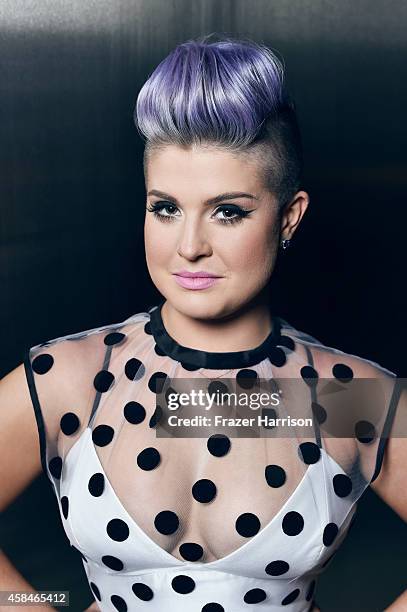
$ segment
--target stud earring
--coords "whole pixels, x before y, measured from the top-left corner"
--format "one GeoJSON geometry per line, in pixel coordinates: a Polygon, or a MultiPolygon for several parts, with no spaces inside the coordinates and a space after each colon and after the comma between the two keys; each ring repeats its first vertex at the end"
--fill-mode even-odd
{"type": "Polygon", "coordinates": [[[290,245],[290,239],[283,239],[281,242],[281,246],[283,250],[286,250],[290,245]]]}

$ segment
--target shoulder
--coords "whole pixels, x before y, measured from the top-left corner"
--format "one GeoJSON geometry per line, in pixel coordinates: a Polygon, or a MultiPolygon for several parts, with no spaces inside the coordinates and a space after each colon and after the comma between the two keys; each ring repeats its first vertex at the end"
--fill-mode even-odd
{"type": "Polygon", "coordinates": [[[377,362],[362,356],[346,352],[336,347],[325,344],[320,340],[309,334],[297,329],[283,321],[281,332],[292,338],[295,344],[296,359],[302,369],[303,364],[309,365],[316,370],[314,377],[318,382],[311,389],[317,410],[317,420],[324,438],[324,444],[332,455],[343,459],[343,455],[355,456],[365,481],[369,483],[376,479],[381,470],[387,441],[397,430],[401,431],[400,426],[395,427],[395,415],[404,411],[399,409],[400,388],[398,375],[377,362]]]}
{"type": "Polygon", "coordinates": [[[65,398],[67,393],[86,398],[92,390],[95,377],[104,367],[105,360],[109,350],[116,346],[136,342],[149,320],[149,314],[145,312],[140,312],[123,320],[86,329],[51,338],[39,344],[30,347],[24,354],[24,361],[27,377],[32,386],[36,386],[39,392],[59,398],[65,398]]]}
{"type": "Polygon", "coordinates": [[[312,335],[296,328],[280,317],[281,329],[281,335],[289,336],[298,345],[303,349],[304,357],[304,362],[311,363],[320,378],[338,378],[350,376],[354,378],[395,378],[396,374],[381,364],[366,357],[347,352],[333,346],[329,345],[312,335]]]}
{"type": "Polygon", "coordinates": [[[52,356],[57,356],[61,359],[69,359],[73,354],[86,356],[90,353],[93,353],[95,348],[100,345],[106,349],[109,345],[113,345],[123,339],[126,335],[135,333],[140,329],[144,329],[145,325],[149,322],[150,316],[148,312],[139,312],[123,320],[86,329],[51,338],[39,344],[33,346],[28,350],[33,361],[37,356],[45,354],[52,356]]]}

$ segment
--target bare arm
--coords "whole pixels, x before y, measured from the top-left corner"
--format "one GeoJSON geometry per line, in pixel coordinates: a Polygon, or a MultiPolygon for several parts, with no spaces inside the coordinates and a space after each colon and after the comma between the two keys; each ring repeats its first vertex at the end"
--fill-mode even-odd
{"type": "Polygon", "coordinates": [[[405,590],[390,606],[386,608],[384,612],[405,612],[406,609],[407,611],[407,590],[405,590]]]}
{"type": "MultiPolygon", "coordinates": [[[[36,593],[36,591],[31,584],[29,584],[10,561],[3,551],[0,551],[0,591],[8,591],[29,592],[36,593]]],[[[30,606],[24,605],[24,610],[31,612],[36,612],[40,610],[56,610],[52,606],[45,604],[41,606],[30,606]]],[[[5,611],[10,609],[7,605],[7,607],[0,606],[0,609],[5,611]]]]}
{"type": "MultiPolygon", "coordinates": [[[[370,483],[371,489],[407,523],[407,389],[402,387],[405,379],[401,379],[400,393],[397,397],[396,409],[393,422],[389,435],[381,469],[377,478],[370,483]]],[[[341,356],[341,361],[351,368],[356,378],[382,378],[393,381],[367,362],[348,355],[341,356]]],[[[321,373],[321,378],[329,378],[337,358],[329,353],[313,352],[316,370],[321,373]]],[[[372,465],[374,457],[364,449],[359,458],[362,471],[368,481],[373,475],[372,465]]],[[[384,612],[407,612],[407,590],[404,590],[394,602],[390,603],[384,612]]],[[[382,390],[390,391],[392,387],[388,387],[386,383],[382,390]]]]}
{"type": "MultiPolygon", "coordinates": [[[[0,380],[0,513],[21,494],[21,493],[41,472],[41,467],[38,432],[25,375],[23,363],[0,380]]],[[[29,584],[4,553],[0,550],[0,591],[7,590],[37,592],[34,588],[29,584]]],[[[27,612],[37,612],[41,610],[56,610],[51,606],[46,604],[42,606],[23,606],[27,612]]],[[[0,610],[7,610],[10,608],[0,606],[0,610]]]]}
{"type": "MultiPolygon", "coordinates": [[[[407,423],[407,392],[405,389],[401,395],[393,425],[394,437],[389,437],[380,473],[370,486],[380,498],[396,512],[403,520],[407,522],[407,423]]],[[[404,612],[407,608],[407,589],[389,606],[384,610],[391,612],[404,612]]]]}

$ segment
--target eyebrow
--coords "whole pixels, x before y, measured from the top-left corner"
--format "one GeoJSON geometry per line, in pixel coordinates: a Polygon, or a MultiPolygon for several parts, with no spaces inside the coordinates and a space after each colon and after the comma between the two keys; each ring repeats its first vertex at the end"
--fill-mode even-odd
{"type": "MultiPolygon", "coordinates": [[[[225,200],[229,200],[243,197],[251,199],[258,200],[259,198],[251,194],[243,192],[226,192],[228,193],[221,194],[209,199],[204,202],[205,205],[213,205],[225,200]]],[[[174,197],[161,191],[153,189],[149,191],[147,195],[154,195],[160,197],[178,204],[178,200],[174,197]]]]}

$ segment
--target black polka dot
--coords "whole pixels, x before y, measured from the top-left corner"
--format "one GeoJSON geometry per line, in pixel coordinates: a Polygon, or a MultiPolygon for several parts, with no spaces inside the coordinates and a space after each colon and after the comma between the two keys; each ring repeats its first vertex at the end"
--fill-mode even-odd
{"type": "Polygon", "coordinates": [[[312,580],[308,587],[307,592],[305,597],[306,601],[310,601],[311,600],[315,590],[316,581],[314,580],[312,580]]]}
{"type": "Polygon", "coordinates": [[[298,588],[292,591],[282,600],[281,605],[287,605],[293,602],[298,596],[300,592],[300,591],[298,588]]]}
{"type": "Polygon", "coordinates": [[[134,401],[130,401],[124,406],[123,413],[125,418],[129,423],[134,424],[139,424],[144,420],[146,415],[146,411],[144,407],[138,402],[134,401]]]}
{"type": "Polygon", "coordinates": [[[231,445],[230,439],[226,435],[220,434],[214,434],[209,437],[207,441],[207,446],[208,450],[212,455],[217,457],[221,457],[225,455],[229,452],[231,445]]]}
{"type": "Polygon", "coordinates": [[[199,544],[193,543],[184,543],[180,545],[179,550],[180,553],[183,558],[188,561],[196,561],[200,559],[203,555],[203,548],[199,544]]]}
{"type": "Polygon", "coordinates": [[[147,585],[143,583],[139,582],[140,583],[135,583],[132,585],[132,589],[134,593],[140,600],[145,601],[150,601],[153,597],[153,592],[151,588],[147,585]]]}
{"type": "Polygon", "coordinates": [[[366,444],[371,443],[375,439],[376,435],[376,431],[374,425],[368,421],[360,420],[355,425],[355,435],[359,442],[366,444]]]}
{"type": "Polygon", "coordinates": [[[96,426],[92,433],[92,439],[95,445],[102,447],[106,446],[108,444],[112,441],[114,435],[114,431],[111,426],[104,424],[96,426]]]}
{"type": "Polygon", "coordinates": [[[107,392],[113,384],[115,379],[113,374],[106,370],[100,370],[96,375],[93,383],[96,390],[101,393],[107,392]]]}
{"type": "Polygon", "coordinates": [[[238,384],[241,388],[248,389],[252,388],[256,383],[258,379],[257,372],[252,369],[240,369],[236,376],[236,379],[238,384]]]}
{"type": "Polygon", "coordinates": [[[43,353],[34,358],[32,362],[32,369],[38,374],[44,374],[48,372],[54,364],[54,359],[51,354],[43,353]]]}
{"type": "Polygon", "coordinates": [[[110,520],[106,526],[106,530],[108,535],[112,540],[121,542],[125,540],[129,537],[129,528],[126,523],[126,522],[120,519],[116,518],[110,520]]]}
{"type": "Polygon", "coordinates": [[[333,487],[336,494],[340,497],[345,497],[351,493],[352,489],[352,480],[347,475],[341,474],[336,474],[333,478],[333,487]]]}
{"type": "Polygon", "coordinates": [[[265,422],[261,424],[262,427],[266,429],[272,429],[276,427],[277,426],[270,421],[277,419],[277,414],[275,408],[270,408],[264,407],[262,408],[261,409],[261,418],[266,420],[265,421],[265,422]]]}
{"type": "Polygon", "coordinates": [[[312,402],[311,406],[313,414],[319,424],[323,424],[326,421],[327,417],[327,413],[325,409],[320,404],[316,402],[312,402]]]}
{"type": "Polygon", "coordinates": [[[265,467],[265,478],[267,483],[270,487],[277,488],[281,486],[285,483],[286,479],[286,474],[285,470],[281,467],[275,464],[271,464],[265,467]]]}
{"type": "Polygon", "coordinates": [[[69,506],[69,501],[67,496],[63,496],[60,501],[61,501],[61,506],[63,515],[66,520],[68,518],[69,506]]]}
{"type": "Polygon", "coordinates": [[[77,431],[80,426],[80,422],[78,417],[72,412],[68,412],[63,415],[60,421],[60,425],[62,432],[66,435],[71,435],[77,431]]]}
{"type": "Polygon", "coordinates": [[[137,463],[140,468],[144,470],[151,470],[155,468],[159,465],[160,461],[160,454],[158,450],[153,447],[148,447],[139,453],[137,457],[137,463]]]}
{"type": "Polygon", "coordinates": [[[154,412],[149,421],[149,426],[150,428],[154,428],[158,424],[162,417],[163,413],[161,406],[157,405],[154,412]]]}
{"type": "Polygon", "coordinates": [[[112,346],[118,344],[122,342],[124,338],[126,338],[125,334],[118,332],[112,332],[105,336],[104,340],[104,344],[108,346],[112,346]]]}
{"type": "Polygon", "coordinates": [[[218,603],[214,602],[211,602],[206,604],[202,607],[201,612],[225,612],[223,606],[218,603]]]}
{"type": "Polygon", "coordinates": [[[341,381],[345,383],[350,382],[353,378],[353,372],[351,368],[345,364],[341,363],[340,363],[333,365],[332,372],[334,376],[334,377],[341,381]]]}
{"type": "Polygon", "coordinates": [[[124,566],[123,562],[119,559],[116,557],[110,555],[106,555],[102,557],[102,561],[104,565],[105,565],[111,569],[118,571],[122,570],[124,566]]]}
{"type": "Polygon", "coordinates": [[[285,573],[289,570],[289,565],[286,561],[280,560],[276,560],[272,562],[271,562],[266,566],[265,571],[268,575],[275,576],[279,576],[285,573]]]}
{"type": "Polygon", "coordinates": [[[158,344],[155,344],[154,346],[154,350],[157,355],[162,356],[166,356],[166,354],[163,349],[160,348],[158,344]]]}
{"type": "Polygon", "coordinates": [[[162,392],[165,383],[168,377],[167,376],[164,372],[158,371],[151,375],[151,376],[148,382],[148,386],[150,390],[154,393],[158,394],[162,392]]]}
{"type": "Polygon", "coordinates": [[[285,335],[282,335],[279,339],[277,344],[285,347],[291,350],[294,350],[295,348],[295,344],[294,340],[290,337],[285,335]]]}
{"type": "MultiPolygon", "coordinates": [[[[171,386],[169,386],[166,390],[164,394],[166,404],[167,408],[171,401],[170,395],[173,394],[178,395],[178,392],[171,386]]],[[[179,406],[175,409],[178,410],[182,410],[183,406],[179,406]]]]}
{"type": "Polygon", "coordinates": [[[163,534],[166,535],[172,534],[176,532],[179,526],[179,519],[177,515],[173,512],[168,510],[164,510],[157,514],[154,520],[154,523],[157,530],[158,531],[163,534]]]}
{"type": "Polygon", "coordinates": [[[325,546],[330,546],[333,542],[335,539],[337,535],[339,530],[337,525],[334,523],[329,523],[325,526],[323,534],[323,542],[325,546]]]}
{"type": "Polygon", "coordinates": [[[253,604],[260,603],[265,600],[267,596],[266,592],[262,589],[258,588],[256,588],[249,590],[244,596],[244,602],[246,603],[253,604]]]}
{"type": "Polygon", "coordinates": [[[114,606],[118,611],[119,612],[127,612],[127,605],[125,601],[121,596],[115,594],[110,597],[111,601],[114,606]]]}
{"type": "Polygon", "coordinates": [[[284,517],[282,522],[282,526],[283,532],[287,535],[294,536],[299,534],[303,530],[304,524],[304,520],[301,514],[295,511],[291,511],[286,513],[284,517]]]}
{"type": "Polygon", "coordinates": [[[195,500],[202,503],[207,503],[213,500],[216,495],[216,485],[211,480],[207,479],[199,479],[192,487],[192,494],[195,500]]]}
{"type": "Polygon", "coordinates": [[[89,584],[90,584],[90,587],[95,597],[98,601],[101,601],[101,597],[99,588],[98,587],[95,583],[91,581],[89,584]]]}
{"type": "Polygon", "coordinates": [[[127,378],[132,381],[141,379],[145,372],[145,368],[142,362],[135,358],[130,358],[125,365],[125,373],[127,378]]]}
{"type": "Polygon", "coordinates": [[[195,371],[200,369],[199,366],[183,361],[182,360],[181,365],[185,370],[190,371],[195,371]]]}
{"type": "Polygon", "coordinates": [[[152,335],[151,324],[148,320],[144,326],[144,332],[149,335],[152,335]]]}
{"type": "Polygon", "coordinates": [[[299,445],[298,450],[298,454],[300,458],[304,463],[309,464],[313,464],[317,462],[320,458],[321,454],[320,449],[316,443],[312,442],[304,442],[299,445]]]}
{"type": "Polygon", "coordinates": [[[99,497],[103,493],[105,484],[104,477],[103,473],[95,473],[90,477],[88,484],[88,489],[91,495],[95,497],[99,497]]]}
{"type": "Polygon", "coordinates": [[[171,585],[175,592],[182,594],[187,594],[192,592],[195,588],[195,584],[194,580],[190,577],[185,575],[178,575],[172,579],[171,585]]]}
{"type": "Polygon", "coordinates": [[[249,513],[242,513],[237,519],[235,525],[236,530],[241,536],[246,537],[251,537],[258,533],[261,525],[259,519],[255,514],[249,513]]]}
{"type": "Polygon", "coordinates": [[[217,380],[216,380],[209,382],[208,389],[208,393],[212,395],[218,393],[219,395],[219,403],[217,400],[215,395],[215,403],[219,404],[223,404],[222,398],[222,394],[225,394],[229,392],[229,389],[227,385],[221,381],[217,380]]]}
{"type": "Polygon", "coordinates": [[[277,367],[279,367],[283,366],[286,362],[286,356],[284,352],[281,348],[277,347],[271,347],[271,348],[268,353],[268,357],[271,363],[277,367]]]}
{"type": "Polygon", "coordinates": [[[300,372],[302,377],[306,383],[310,386],[314,386],[317,384],[318,380],[318,375],[317,371],[311,366],[307,365],[301,368],[300,372]]]}
{"type": "Polygon", "coordinates": [[[50,472],[54,478],[59,479],[60,479],[61,475],[63,462],[62,463],[62,458],[58,456],[54,456],[49,462],[48,465],[50,472]]]}

